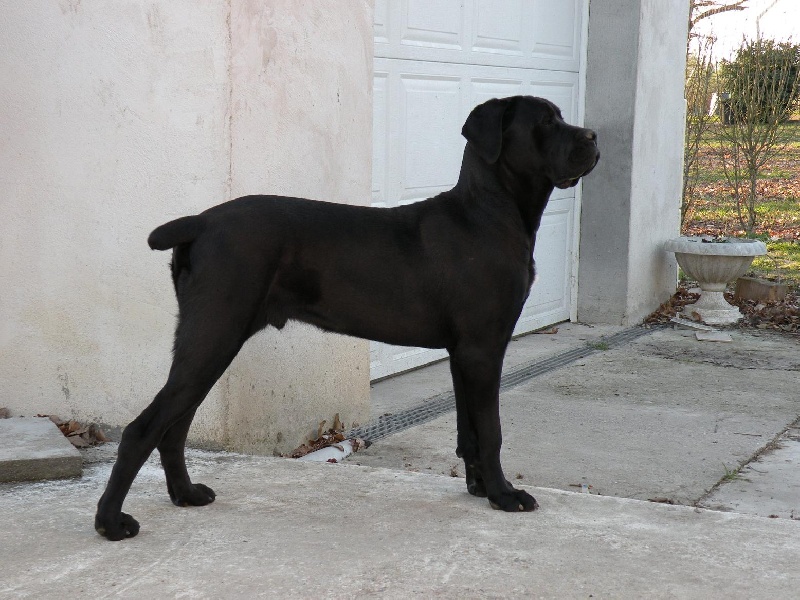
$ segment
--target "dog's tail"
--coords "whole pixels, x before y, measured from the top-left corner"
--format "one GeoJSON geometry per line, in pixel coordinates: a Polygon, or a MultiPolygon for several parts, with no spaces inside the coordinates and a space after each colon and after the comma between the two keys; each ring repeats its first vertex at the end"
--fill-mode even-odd
{"type": "Polygon", "coordinates": [[[152,250],[166,250],[182,244],[186,244],[195,240],[202,232],[205,227],[205,221],[201,215],[193,215],[179,218],[164,224],[152,231],[148,238],[148,244],[152,250]]]}

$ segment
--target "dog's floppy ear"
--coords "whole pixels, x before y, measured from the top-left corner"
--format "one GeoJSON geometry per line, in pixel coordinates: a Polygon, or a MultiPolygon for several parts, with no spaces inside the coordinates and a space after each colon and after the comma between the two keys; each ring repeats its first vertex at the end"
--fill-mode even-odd
{"type": "Polygon", "coordinates": [[[491,164],[495,163],[499,158],[502,148],[503,126],[503,119],[509,104],[509,99],[491,99],[475,107],[469,115],[462,129],[462,135],[472,144],[479,156],[491,164]]]}

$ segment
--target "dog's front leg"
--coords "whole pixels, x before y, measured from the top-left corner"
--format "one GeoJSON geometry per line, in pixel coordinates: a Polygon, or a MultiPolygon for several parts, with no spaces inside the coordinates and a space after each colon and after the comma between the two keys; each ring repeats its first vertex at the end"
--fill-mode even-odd
{"type": "Polygon", "coordinates": [[[464,460],[465,468],[465,475],[468,492],[477,497],[487,497],[487,492],[479,466],[480,460],[480,453],[477,436],[477,432],[470,421],[465,388],[461,372],[462,370],[454,354],[451,353],[450,365],[456,402],[457,430],[457,442],[456,455],[464,460]]]}
{"type": "Polygon", "coordinates": [[[464,459],[468,491],[474,495],[488,498],[493,508],[511,512],[535,510],[538,506],[536,500],[525,491],[515,489],[505,478],[500,461],[500,451],[502,440],[499,412],[499,389],[503,352],[499,352],[496,357],[482,349],[474,349],[451,351],[451,364],[457,408],[458,443],[457,454],[464,459]]]}

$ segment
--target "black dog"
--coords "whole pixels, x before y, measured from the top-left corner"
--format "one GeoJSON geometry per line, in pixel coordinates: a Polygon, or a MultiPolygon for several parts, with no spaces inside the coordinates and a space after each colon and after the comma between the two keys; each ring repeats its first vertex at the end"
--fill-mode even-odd
{"type": "Polygon", "coordinates": [[[325,330],[398,345],[448,349],[457,407],[458,455],[465,461],[467,490],[505,511],[532,511],[538,506],[534,498],[506,481],[500,463],[499,384],[504,353],[535,276],[533,252],[537,228],[553,187],[572,187],[595,166],[599,157],[594,131],[565,124],[556,105],[534,96],[490,100],[472,110],[461,132],[467,140],[459,179],[454,189],[413,205],[382,209],[272,196],[249,196],[224,203],[198,215],[180,218],[154,229],[148,240],[151,249],[174,249],[171,267],[179,308],[173,363],[166,383],[150,405],[125,429],[110,480],[99,502],[94,528],[111,541],[137,535],[140,524],[120,509],[139,469],[154,449],[159,449],[171,499],[177,506],[206,505],[216,496],[206,485],[191,482],[184,460],[185,439],[196,409],[250,336],[269,325],[280,329],[292,318],[325,330]]]}

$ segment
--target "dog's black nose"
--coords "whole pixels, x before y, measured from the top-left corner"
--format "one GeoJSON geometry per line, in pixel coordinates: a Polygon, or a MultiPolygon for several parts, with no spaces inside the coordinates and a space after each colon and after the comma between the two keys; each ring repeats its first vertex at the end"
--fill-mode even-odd
{"type": "Polygon", "coordinates": [[[596,141],[597,138],[597,134],[592,130],[586,130],[585,132],[586,138],[592,141],[596,141]]]}

